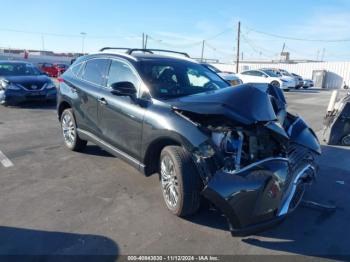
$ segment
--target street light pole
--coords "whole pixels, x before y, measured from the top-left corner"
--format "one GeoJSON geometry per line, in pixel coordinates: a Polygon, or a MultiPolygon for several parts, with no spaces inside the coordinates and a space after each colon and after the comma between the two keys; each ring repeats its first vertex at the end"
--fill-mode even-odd
{"type": "Polygon", "coordinates": [[[82,54],[84,54],[84,50],[85,40],[87,33],[83,32],[80,33],[80,34],[82,37],[82,52],[81,50],[82,54]]]}

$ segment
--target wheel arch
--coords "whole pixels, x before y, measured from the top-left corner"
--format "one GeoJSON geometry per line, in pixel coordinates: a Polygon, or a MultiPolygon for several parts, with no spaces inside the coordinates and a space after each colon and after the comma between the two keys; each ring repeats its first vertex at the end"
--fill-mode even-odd
{"type": "Polygon", "coordinates": [[[160,157],[162,151],[165,147],[170,146],[183,146],[182,142],[179,141],[179,140],[172,137],[160,137],[162,138],[158,138],[150,143],[145,151],[144,160],[145,167],[144,172],[147,177],[152,175],[158,172],[160,157]]]}
{"type": "Polygon", "coordinates": [[[65,101],[61,101],[58,107],[58,112],[57,110],[58,116],[59,121],[60,121],[63,111],[69,108],[73,108],[72,107],[68,102],[64,100],[65,101]]]}

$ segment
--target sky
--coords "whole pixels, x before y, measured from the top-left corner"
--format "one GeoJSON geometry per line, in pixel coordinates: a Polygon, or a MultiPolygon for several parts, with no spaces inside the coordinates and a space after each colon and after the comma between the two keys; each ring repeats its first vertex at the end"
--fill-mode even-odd
{"type": "Polygon", "coordinates": [[[94,52],[105,46],[132,47],[140,48],[142,44],[142,32],[149,35],[148,48],[156,48],[169,49],[188,52],[192,57],[201,57],[202,41],[205,40],[204,57],[229,62],[235,59],[237,51],[237,23],[241,22],[241,55],[246,60],[266,60],[277,59],[285,43],[285,51],[290,51],[292,59],[321,59],[333,61],[350,61],[350,0],[286,0],[282,1],[264,0],[178,0],[174,1],[156,0],[63,0],[56,1],[46,0],[18,0],[14,1],[0,0],[1,12],[0,37],[0,47],[50,50],[60,52],[94,52]],[[309,40],[323,40],[321,41],[304,41],[309,40]],[[85,38],[80,34],[86,33],[85,38]]]}

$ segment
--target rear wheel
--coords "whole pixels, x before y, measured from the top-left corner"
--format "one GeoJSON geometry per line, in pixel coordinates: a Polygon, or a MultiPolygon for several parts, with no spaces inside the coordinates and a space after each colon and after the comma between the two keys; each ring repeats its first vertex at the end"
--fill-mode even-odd
{"type": "Polygon", "coordinates": [[[344,137],[343,137],[341,142],[343,146],[350,146],[350,134],[348,135],[344,137]]]}
{"type": "Polygon", "coordinates": [[[270,83],[272,84],[271,85],[275,87],[280,88],[280,83],[278,81],[274,81],[270,83]]]}
{"type": "Polygon", "coordinates": [[[161,152],[160,161],[160,181],[164,200],[168,209],[174,214],[181,217],[189,216],[197,212],[200,206],[200,192],[202,188],[202,183],[193,161],[189,153],[184,149],[178,146],[168,146],[161,152]]]}
{"type": "Polygon", "coordinates": [[[75,151],[80,151],[84,149],[87,143],[87,141],[80,139],[77,132],[76,122],[74,116],[72,109],[68,109],[64,110],[61,117],[61,125],[63,136],[63,137],[65,144],[70,150],[75,151]]]}

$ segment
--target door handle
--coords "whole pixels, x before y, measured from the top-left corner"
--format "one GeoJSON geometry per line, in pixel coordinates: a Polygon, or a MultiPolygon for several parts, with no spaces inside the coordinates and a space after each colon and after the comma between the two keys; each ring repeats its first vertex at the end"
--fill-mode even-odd
{"type": "Polygon", "coordinates": [[[103,105],[107,105],[108,103],[105,98],[101,97],[103,98],[99,98],[98,101],[99,103],[103,105]]]}

